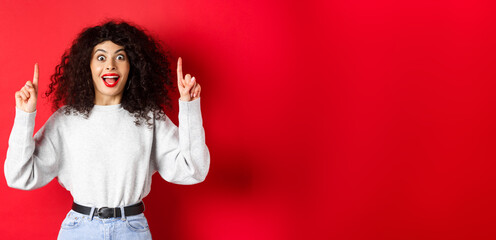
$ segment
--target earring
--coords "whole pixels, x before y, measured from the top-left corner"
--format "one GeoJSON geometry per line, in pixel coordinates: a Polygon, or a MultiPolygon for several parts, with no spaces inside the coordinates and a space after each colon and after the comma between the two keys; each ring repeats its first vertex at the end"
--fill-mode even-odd
{"type": "Polygon", "coordinates": [[[130,87],[131,83],[131,81],[128,81],[126,91],[128,91],[130,87]]]}

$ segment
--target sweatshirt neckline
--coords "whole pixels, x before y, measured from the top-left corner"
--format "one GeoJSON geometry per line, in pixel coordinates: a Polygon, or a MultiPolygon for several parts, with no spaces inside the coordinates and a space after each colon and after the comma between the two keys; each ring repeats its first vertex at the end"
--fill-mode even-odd
{"type": "Polygon", "coordinates": [[[122,109],[122,105],[120,104],[117,104],[113,105],[94,105],[93,107],[93,111],[105,112],[108,111],[117,111],[122,109]]]}

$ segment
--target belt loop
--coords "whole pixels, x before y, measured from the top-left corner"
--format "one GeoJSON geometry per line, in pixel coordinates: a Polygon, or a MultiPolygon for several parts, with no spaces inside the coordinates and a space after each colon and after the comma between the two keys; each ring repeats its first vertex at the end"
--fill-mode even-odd
{"type": "Polygon", "coordinates": [[[124,206],[122,206],[120,207],[121,213],[121,220],[124,221],[126,220],[125,211],[124,210],[124,206]]]}
{"type": "Polygon", "coordinates": [[[89,215],[90,219],[90,221],[92,221],[94,216],[95,211],[95,207],[92,207],[89,215]]]}

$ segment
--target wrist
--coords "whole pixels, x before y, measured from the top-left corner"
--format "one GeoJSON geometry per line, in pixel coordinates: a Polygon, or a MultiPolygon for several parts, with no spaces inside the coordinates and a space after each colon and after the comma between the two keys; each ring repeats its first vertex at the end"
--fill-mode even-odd
{"type": "Polygon", "coordinates": [[[179,99],[182,101],[187,102],[191,101],[191,97],[187,96],[188,97],[181,96],[179,99]]]}

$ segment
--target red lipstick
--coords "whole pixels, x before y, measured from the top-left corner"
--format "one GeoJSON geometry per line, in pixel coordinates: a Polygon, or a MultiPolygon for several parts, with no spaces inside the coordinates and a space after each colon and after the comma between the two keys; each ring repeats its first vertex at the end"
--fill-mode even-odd
{"type": "Polygon", "coordinates": [[[107,87],[112,87],[116,86],[120,78],[120,76],[118,74],[114,73],[107,73],[102,76],[102,79],[104,83],[107,87]]]}

